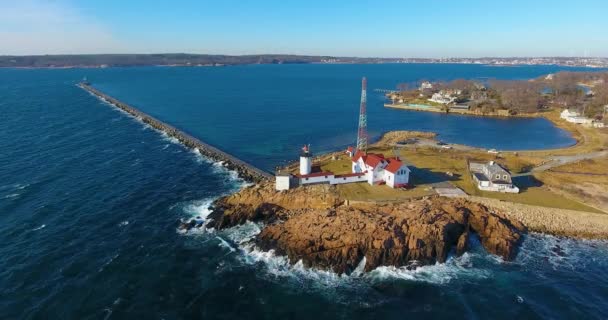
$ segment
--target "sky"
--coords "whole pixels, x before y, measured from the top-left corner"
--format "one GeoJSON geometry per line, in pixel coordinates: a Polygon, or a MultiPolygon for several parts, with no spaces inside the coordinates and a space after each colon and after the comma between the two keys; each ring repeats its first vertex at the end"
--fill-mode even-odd
{"type": "Polygon", "coordinates": [[[0,55],[111,53],[193,53],[238,55],[245,54],[297,54],[368,57],[489,57],[538,56],[595,56],[608,57],[608,0],[527,0],[462,0],[376,0],[249,0],[176,0],[172,1],[140,0],[0,0],[0,55]]]}

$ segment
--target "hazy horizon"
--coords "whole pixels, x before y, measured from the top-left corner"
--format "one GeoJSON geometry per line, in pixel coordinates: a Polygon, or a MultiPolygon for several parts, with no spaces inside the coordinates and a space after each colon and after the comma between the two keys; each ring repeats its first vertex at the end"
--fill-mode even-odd
{"type": "Polygon", "coordinates": [[[0,1],[0,55],[111,54],[147,54],[183,52],[193,54],[248,55],[271,54],[285,54],[319,56],[392,58],[571,57],[608,57],[608,41],[603,32],[608,29],[608,21],[602,14],[608,11],[608,3],[600,0],[582,0],[575,7],[565,0],[528,2],[521,0],[505,3],[470,0],[454,2],[440,0],[411,4],[395,0],[375,1],[335,1],[328,3],[318,0],[285,3],[277,0],[249,3],[234,1],[215,2],[186,0],[175,3],[152,3],[144,1],[128,1],[25,0],[16,2],[0,1]]]}
{"type": "Polygon", "coordinates": [[[248,53],[238,54],[210,53],[178,52],[152,52],[148,53],[136,52],[131,53],[121,52],[110,52],[106,53],[69,53],[49,54],[45,53],[35,54],[0,54],[0,56],[13,56],[17,57],[38,56],[75,56],[98,55],[184,55],[220,56],[232,56],[236,57],[253,56],[300,56],[323,57],[349,58],[366,59],[507,59],[530,58],[587,58],[592,59],[594,58],[607,59],[608,55],[604,56],[560,56],[556,55],[550,56],[463,56],[459,57],[453,56],[429,57],[423,56],[418,57],[400,56],[387,56],[383,57],[377,56],[331,55],[323,54],[298,54],[281,52],[277,53],[257,53],[253,54],[248,53]]]}

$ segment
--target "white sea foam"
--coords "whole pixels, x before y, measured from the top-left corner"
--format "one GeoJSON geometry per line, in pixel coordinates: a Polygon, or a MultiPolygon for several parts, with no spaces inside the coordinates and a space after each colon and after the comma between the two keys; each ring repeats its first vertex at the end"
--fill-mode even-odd
{"type": "Polygon", "coordinates": [[[545,268],[548,263],[555,270],[563,269],[580,270],[584,270],[588,265],[592,265],[596,268],[602,266],[608,267],[608,250],[608,241],[602,240],[579,240],[534,233],[528,235],[523,242],[515,262],[529,268],[535,268],[541,270],[545,268]]]}
{"type": "Polygon", "coordinates": [[[28,187],[29,187],[30,184],[17,184],[15,185],[16,189],[22,190],[28,187]]]}
{"type": "Polygon", "coordinates": [[[46,227],[45,223],[44,225],[43,223],[42,225],[36,228],[32,229],[32,231],[37,231],[42,229],[46,227]]]}
{"type": "Polygon", "coordinates": [[[2,198],[5,199],[11,199],[19,197],[21,195],[18,193],[14,193],[6,195],[2,198]]]}
{"type": "Polygon", "coordinates": [[[362,259],[350,275],[343,274],[339,275],[333,272],[314,268],[306,268],[301,260],[292,265],[287,257],[277,255],[274,250],[263,251],[256,247],[251,241],[262,230],[262,225],[250,222],[222,231],[222,235],[234,243],[238,244],[241,254],[239,259],[246,264],[252,265],[262,263],[270,277],[284,277],[292,279],[303,279],[314,280],[316,286],[334,286],[340,284],[352,286],[354,282],[375,283],[390,280],[398,279],[437,284],[446,284],[454,280],[463,278],[472,279],[486,279],[492,277],[492,272],[488,265],[500,264],[502,260],[496,260],[493,255],[488,254],[480,247],[479,240],[473,237],[470,242],[470,246],[478,249],[466,253],[459,257],[449,256],[445,263],[414,267],[397,267],[383,266],[365,273],[366,259],[362,259]],[[483,266],[477,267],[475,261],[483,260],[483,266]]]}
{"type": "Polygon", "coordinates": [[[399,279],[438,284],[446,284],[456,279],[468,278],[471,279],[485,279],[491,277],[492,273],[488,268],[477,268],[473,267],[471,260],[474,254],[466,253],[459,257],[451,257],[444,263],[437,263],[433,265],[420,266],[413,268],[404,267],[382,266],[375,269],[364,276],[373,281],[392,279],[399,279]]]}
{"type": "Polygon", "coordinates": [[[119,223],[118,226],[120,227],[127,226],[129,223],[129,221],[123,221],[119,223]]]}
{"type": "Polygon", "coordinates": [[[205,220],[211,212],[210,207],[213,202],[215,198],[211,199],[199,200],[192,201],[184,205],[183,211],[187,214],[189,218],[193,218],[199,216],[205,220]]]}
{"type": "Polygon", "coordinates": [[[215,237],[220,241],[219,245],[222,247],[226,248],[230,250],[230,252],[235,252],[237,249],[231,246],[227,241],[222,238],[218,236],[215,237]]]}
{"type": "Polygon", "coordinates": [[[119,254],[116,254],[113,256],[99,268],[98,272],[101,272],[119,256],[119,254]]]}
{"type": "Polygon", "coordinates": [[[191,152],[194,154],[195,158],[198,163],[206,163],[211,165],[212,170],[214,173],[225,177],[226,179],[233,187],[230,191],[234,192],[242,188],[251,185],[242,179],[241,179],[236,171],[227,169],[225,166],[223,161],[215,161],[201,154],[200,150],[198,148],[194,148],[191,152]]]}

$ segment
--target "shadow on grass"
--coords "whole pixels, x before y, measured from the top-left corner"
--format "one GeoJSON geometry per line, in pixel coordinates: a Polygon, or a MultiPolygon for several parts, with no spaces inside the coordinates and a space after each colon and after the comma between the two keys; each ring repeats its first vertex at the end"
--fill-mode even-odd
{"type": "Polygon", "coordinates": [[[533,187],[540,187],[544,184],[539,180],[537,180],[534,176],[530,175],[526,176],[522,176],[514,177],[512,179],[513,184],[519,188],[521,193],[527,190],[528,188],[533,187]]]}
{"type": "Polygon", "coordinates": [[[421,168],[410,166],[411,172],[411,177],[414,184],[429,184],[442,183],[446,183],[450,181],[449,177],[442,172],[431,171],[430,169],[425,168],[421,168]]]}

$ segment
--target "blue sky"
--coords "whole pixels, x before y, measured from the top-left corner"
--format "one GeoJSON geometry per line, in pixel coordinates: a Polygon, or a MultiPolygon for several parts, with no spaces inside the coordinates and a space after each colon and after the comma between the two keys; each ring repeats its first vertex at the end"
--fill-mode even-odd
{"type": "Polygon", "coordinates": [[[275,0],[240,1],[228,0],[216,1],[68,0],[0,0],[0,54],[125,53],[152,53],[175,52],[233,54],[284,53],[319,55],[400,57],[548,56],[608,56],[608,0],[550,1],[489,1],[469,0],[463,1],[437,0],[425,1],[309,0],[305,1],[275,0]]]}

